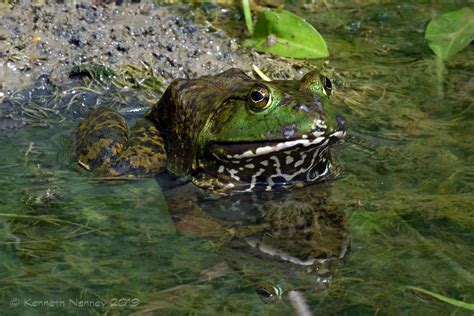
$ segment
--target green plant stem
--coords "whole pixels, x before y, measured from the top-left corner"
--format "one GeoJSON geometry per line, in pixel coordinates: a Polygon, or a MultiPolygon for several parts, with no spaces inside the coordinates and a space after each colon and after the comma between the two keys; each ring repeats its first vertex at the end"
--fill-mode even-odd
{"type": "Polygon", "coordinates": [[[447,297],[443,295],[426,290],[418,287],[408,286],[407,287],[407,288],[413,291],[420,292],[426,295],[428,295],[446,303],[459,307],[474,311],[474,304],[471,304],[447,297]]]}
{"type": "Polygon", "coordinates": [[[242,6],[246,24],[247,29],[250,35],[253,35],[254,30],[253,25],[251,12],[250,7],[249,0],[242,0],[242,6]]]}
{"type": "Polygon", "coordinates": [[[446,68],[444,62],[444,60],[438,57],[436,57],[436,71],[437,83],[438,97],[440,98],[444,98],[444,75],[446,68]]]}

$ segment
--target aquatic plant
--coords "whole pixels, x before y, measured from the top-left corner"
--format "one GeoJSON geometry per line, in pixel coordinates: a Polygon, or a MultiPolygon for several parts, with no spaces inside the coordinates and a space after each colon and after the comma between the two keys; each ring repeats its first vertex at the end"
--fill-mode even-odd
{"type": "Polygon", "coordinates": [[[427,26],[425,34],[425,39],[429,42],[429,46],[438,57],[443,60],[447,60],[448,59],[469,45],[474,39],[474,11],[470,8],[466,7],[459,10],[449,12],[441,15],[432,20],[427,26]]]}
{"type": "Polygon", "coordinates": [[[244,45],[252,46],[259,52],[269,53],[283,57],[302,58],[321,58],[329,56],[329,52],[326,44],[320,33],[309,23],[304,19],[293,13],[282,9],[261,9],[254,29],[248,0],[242,1],[244,15],[248,31],[252,37],[244,41],[244,45]]]}
{"type": "Polygon", "coordinates": [[[447,297],[443,295],[426,290],[418,287],[409,286],[406,288],[412,291],[421,293],[437,299],[446,303],[469,310],[474,311],[474,304],[471,304],[447,297]]]}
{"type": "Polygon", "coordinates": [[[443,97],[444,93],[443,88],[444,76],[447,72],[444,62],[469,45],[474,39],[474,11],[470,8],[466,7],[459,10],[449,12],[442,14],[431,21],[427,26],[425,34],[425,38],[429,43],[429,45],[437,57],[435,61],[436,76],[438,80],[437,88],[438,92],[438,96],[443,97]]]}

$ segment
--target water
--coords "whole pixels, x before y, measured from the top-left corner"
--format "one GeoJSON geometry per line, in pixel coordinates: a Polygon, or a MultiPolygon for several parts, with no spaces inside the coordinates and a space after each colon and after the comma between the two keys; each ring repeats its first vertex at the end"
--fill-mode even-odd
{"type": "MultiPolygon", "coordinates": [[[[472,45],[444,65],[437,62],[423,39],[424,26],[434,12],[455,9],[455,5],[368,5],[357,7],[341,4],[335,7],[321,6],[315,14],[309,9],[292,8],[316,25],[327,41],[331,52],[328,64],[318,63],[337,85],[333,101],[348,120],[349,140],[336,150],[345,174],[331,183],[327,204],[344,212],[348,222],[352,247],[345,264],[333,272],[331,287],[327,292],[305,295],[310,308],[317,314],[470,314],[467,311],[408,290],[406,286],[416,286],[462,301],[474,303],[474,269],[472,263],[474,252],[473,146],[472,137],[474,133],[472,108],[474,57],[472,45]]],[[[75,166],[68,155],[69,139],[75,122],[66,120],[49,128],[27,128],[11,136],[0,137],[0,248],[0,310],[7,314],[118,313],[134,311],[164,313],[211,313],[218,311],[233,313],[296,313],[286,295],[276,304],[264,304],[255,293],[256,282],[239,271],[225,266],[221,246],[210,239],[177,231],[162,192],[153,179],[129,182],[101,182],[90,178],[75,166]]],[[[273,272],[271,262],[267,266],[270,277],[273,272]]]]}

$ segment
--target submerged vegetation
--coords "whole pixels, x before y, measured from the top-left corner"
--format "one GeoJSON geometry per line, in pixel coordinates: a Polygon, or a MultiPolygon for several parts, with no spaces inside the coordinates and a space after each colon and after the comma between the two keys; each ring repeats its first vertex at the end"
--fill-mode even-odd
{"type": "Polygon", "coordinates": [[[474,304],[471,304],[457,300],[449,298],[445,296],[426,290],[416,287],[408,287],[406,288],[415,292],[421,293],[447,303],[455,306],[463,308],[469,310],[474,311],[474,304]]]}
{"type": "MultiPolygon", "coordinates": [[[[327,60],[314,62],[334,83],[333,102],[348,120],[349,140],[335,152],[345,174],[331,183],[332,192],[326,203],[345,212],[349,221],[352,244],[351,255],[333,277],[330,290],[323,295],[305,295],[310,307],[322,313],[373,314],[426,313],[447,314],[471,312],[474,299],[474,272],[472,262],[474,239],[474,214],[472,153],[474,149],[468,137],[473,134],[472,81],[474,53],[471,45],[444,53],[443,85],[439,86],[436,66],[423,36],[424,26],[431,19],[430,4],[363,4],[359,6],[323,1],[316,7],[286,7],[322,30],[332,54],[327,60]]],[[[225,245],[225,240],[217,244],[205,238],[178,234],[169,214],[162,192],[154,180],[104,183],[86,176],[72,161],[70,154],[71,132],[83,113],[80,109],[106,104],[132,117],[156,102],[164,85],[148,63],[112,69],[94,65],[76,69],[81,78],[60,87],[41,80],[35,90],[21,89],[2,102],[12,107],[11,118],[28,121],[28,127],[0,140],[0,194],[2,201],[0,208],[0,307],[1,311],[77,313],[78,309],[69,300],[104,303],[81,308],[79,312],[96,313],[154,312],[159,313],[290,313],[295,312],[287,298],[273,305],[262,303],[255,295],[256,282],[225,265],[220,251],[225,245]],[[24,302],[63,299],[66,305],[52,309],[33,309],[24,302]],[[13,299],[20,299],[19,308],[12,305],[13,299]]],[[[456,11],[453,5],[439,5],[438,12],[456,11]]],[[[271,263],[264,267],[271,273],[271,263]]]]}
{"type": "Polygon", "coordinates": [[[73,67],[70,71],[70,79],[60,84],[51,82],[47,77],[43,77],[32,86],[25,89],[19,89],[3,100],[3,119],[7,121],[6,125],[18,127],[24,126],[37,127],[47,127],[60,126],[73,118],[82,117],[89,109],[104,104],[111,107],[125,111],[143,111],[158,101],[165,86],[164,82],[160,77],[153,73],[153,68],[143,62],[139,65],[128,64],[114,70],[104,65],[92,64],[73,67]]]}

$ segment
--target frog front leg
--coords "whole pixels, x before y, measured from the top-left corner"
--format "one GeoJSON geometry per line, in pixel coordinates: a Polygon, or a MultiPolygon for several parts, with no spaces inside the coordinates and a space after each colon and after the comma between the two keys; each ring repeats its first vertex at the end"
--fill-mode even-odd
{"type": "Polygon", "coordinates": [[[139,119],[130,130],[121,114],[114,110],[107,108],[99,108],[92,111],[79,125],[76,131],[75,146],[75,153],[79,164],[99,176],[106,177],[143,177],[160,172],[166,166],[166,155],[163,139],[154,124],[146,119],[139,119]]]}

